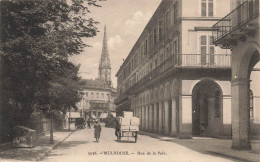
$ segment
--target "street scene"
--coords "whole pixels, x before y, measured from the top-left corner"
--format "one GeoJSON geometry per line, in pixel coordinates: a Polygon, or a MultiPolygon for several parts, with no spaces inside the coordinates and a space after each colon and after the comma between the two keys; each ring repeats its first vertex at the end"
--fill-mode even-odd
{"type": "Polygon", "coordinates": [[[154,162],[233,161],[260,162],[260,40],[259,25],[260,5],[259,0],[63,0],[0,0],[0,162],[17,161],[76,161],[98,162],[105,161],[154,162]]]}
{"type": "Polygon", "coordinates": [[[158,139],[143,135],[139,135],[137,143],[134,143],[134,138],[122,138],[122,141],[117,141],[114,133],[114,129],[104,127],[101,133],[101,137],[99,142],[96,142],[94,138],[94,131],[87,129],[77,131],[72,134],[65,142],[60,145],[47,156],[43,161],[94,161],[127,161],[167,161],[224,161],[233,161],[228,159],[200,153],[189,149],[185,147],[172,142],[170,142],[171,138],[158,139]],[[186,156],[183,155],[184,151],[186,156]]]}

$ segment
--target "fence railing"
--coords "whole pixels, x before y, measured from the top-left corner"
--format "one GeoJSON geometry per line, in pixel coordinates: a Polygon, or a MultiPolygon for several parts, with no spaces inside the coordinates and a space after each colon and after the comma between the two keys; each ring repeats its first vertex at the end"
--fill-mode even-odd
{"type": "Polygon", "coordinates": [[[259,0],[246,0],[245,2],[240,5],[235,9],[219,21],[215,24],[213,26],[213,30],[214,42],[220,39],[228,34],[233,31],[237,29],[241,26],[247,23],[253,19],[259,16],[259,0]]]}
{"type": "Polygon", "coordinates": [[[231,58],[229,54],[184,54],[180,55],[174,55],[174,65],[177,67],[208,67],[217,68],[230,67],[231,65],[231,58]]]}

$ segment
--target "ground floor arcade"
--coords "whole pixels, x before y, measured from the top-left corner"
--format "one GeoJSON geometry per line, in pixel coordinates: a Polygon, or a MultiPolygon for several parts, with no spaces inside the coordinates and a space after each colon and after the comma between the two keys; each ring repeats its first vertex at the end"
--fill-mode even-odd
{"type": "MultiPolygon", "coordinates": [[[[155,85],[149,89],[132,97],[131,102],[131,106],[135,116],[140,118],[140,126],[141,130],[150,132],[161,133],[182,138],[191,138],[194,136],[225,138],[231,138],[232,134],[231,123],[232,119],[231,110],[231,81],[221,81],[210,78],[202,78],[198,80],[186,80],[174,78],[159,84],[155,85]]],[[[251,125],[257,125],[254,121],[251,125]]],[[[257,130],[254,135],[258,135],[257,130]]],[[[258,102],[256,98],[254,102],[258,102]]],[[[259,111],[255,109],[254,111],[259,111]]]]}

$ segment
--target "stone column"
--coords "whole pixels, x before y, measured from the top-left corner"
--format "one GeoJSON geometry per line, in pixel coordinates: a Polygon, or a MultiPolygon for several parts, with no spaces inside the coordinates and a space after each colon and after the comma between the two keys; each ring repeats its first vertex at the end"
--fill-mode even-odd
{"type": "Polygon", "coordinates": [[[148,103],[147,108],[147,131],[151,130],[150,129],[150,105],[148,103]]]}
{"type": "Polygon", "coordinates": [[[176,128],[177,130],[176,125],[177,124],[176,117],[176,99],[174,98],[172,98],[172,121],[171,128],[172,126],[170,134],[172,136],[177,136],[177,133],[176,128]]]}
{"type": "Polygon", "coordinates": [[[162,122],[163,117],[162,119],[163,115],[163,106],[162,102],[159,102],[159,120],[158,118],[159,122],[158,129],[158,133],[162,133],[162,131],[163,129],[162,130],[163,122],[162,124],[163,120],[162,122]]]}
{"type": "Polygon", "coordinates": [[[153,128],[153,106],[154,105],[150,104],[149,109],[149,131],[152,132],[153,128]]]}
{"type": "Polygon", "coordinates": [[[249,136],[250,122],[249,107],[249,103],[248,98],[249,100],[248,94],[249,88],[248,83],[248,79],[244,78],[235,78],[237,79],[232,79],[231,88],[232,111],[232,148],[235,149],[242,150],[246,150],[251,149],[251,146],[249,136]]]}
{"type": "Polygon", "coordinates": [[[154,108],[153,112],[154,110],[153,119],[153,132],[157,132],[158,131],[157,122],[158,124],[157,113],[158,115],[157,108],[157,103],[154,103],[154,105],[153,110],[154,108]]]}
{"type": "Polygon", "coordinates": [[[143,125],[143,130],[146,130],[146,118],[147,120],[146,111],[146,106],[143,106],[143,110],[144,108],[143,113],[143,122],[144,120],[143,125]]]}
{"type": "Polygon", "coordinates": [[[165,134],[169,134],[170,133],[169,124],[169,105],[168,101],[165,101],[164,104],[164,128],[165,126],[164,132],[165,134]]]}
{"type": "Polygon", "coordinates": [[[149,115],[148,111],[149,109],[147,104],[145,107],[145,130],[148,131],[149,121],[149,115]]]}
{"type": "Polygon", "coordinates": [[[181,103],[180,112],[181,120],[179,138],[185,139],[186,138],[192,138],[192,96],[182,96],[181,99],[181,103]]]}
{"type": "Polygon", "coordinates": [[[141,108],[142,115],[141,116],[141,120],[142,130],[145,130],[145,109],[143,105],[141,108]]]}

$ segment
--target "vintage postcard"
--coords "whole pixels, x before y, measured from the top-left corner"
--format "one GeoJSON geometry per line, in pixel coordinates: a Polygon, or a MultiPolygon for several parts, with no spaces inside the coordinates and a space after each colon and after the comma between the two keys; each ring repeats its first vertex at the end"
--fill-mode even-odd
{"type": "Polygon", "coordinates": [[[77,162],[209,162],[237,161],[260,162],[260,73],[259,0],[40,0],[0,0],[0,153],[0,162],[18,161],[77,162]]]}

